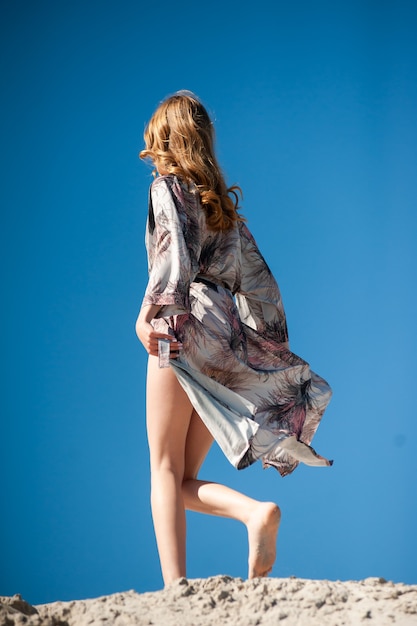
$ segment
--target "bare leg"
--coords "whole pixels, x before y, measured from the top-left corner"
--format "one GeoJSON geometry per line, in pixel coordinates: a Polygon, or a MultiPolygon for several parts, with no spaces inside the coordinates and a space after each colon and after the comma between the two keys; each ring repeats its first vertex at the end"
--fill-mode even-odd
{"type": "Polygon", "coordinates": [[[186,445],[185,470],[183,488],[184,503],[186,508],[198,512],[232,518],[240,521],[246,525],[248,533],[249,545],[249,578],[266,575],[271,571],[276,555],[276,541],[278,528],[280,520],[280,510],[276,504],[269,502],[259,502],[225,486],[219,484],[195,479],[212,442],[212,437],[198,415],[193,412],[187,437],[186,445]]]}
{"type": "Polygon", "coordinates": [[[198,471],[212,443],[212,437],[195,411],[171,368],[159,369],[157,357],[149,356],[147,391],[147,426],[151,465],[151,498],[152,512],[162,571],[165,584],[186,575],[186,535],[185,507],[200,512],[234,518],[244,523],[248,529],[249,547],[249,577],[268,575],[275,560],[276,540],[280,514],[276,504],[259,502],[222,485],[196,480],[198,471]]]}
{"type": "Polygon", "coordinates": [[[153,519],[163,577],[165,584],[186,575],[186,556],[185,535],[186,531],[185,512],[181,486],[184,474],[185,443],[193,409],[187,395],[183,390],[171,368],[159,369],[157,356],[150,356],[148,366],[147,389],[147,426],[151,468],[151,502],[153,519]]]}

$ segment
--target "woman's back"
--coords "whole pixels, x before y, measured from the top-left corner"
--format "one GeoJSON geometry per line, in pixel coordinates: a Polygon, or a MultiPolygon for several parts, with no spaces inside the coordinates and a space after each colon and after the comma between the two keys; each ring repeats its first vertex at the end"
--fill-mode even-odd
{"type": "Polygon", "coordinates": [[[149,213],[147,226],[146,241],[151,269],[155,263],[168,272],[165,277],[166,288],[173,287],[176,280],[180,280],[179,273],[191,283],[197,275],[214,283],[222,285],[234,293],[240,287],[241,266],[240,233],[237,222],[227,231],[213,231],[208,227],[205,213],[201,206],[198,190],[194,185],[189,185],[173,175],[165,175],[155,179],[151,185],[149,213]],[[179,260],[180,267],[174,262],[173,255],[179,260]]]}

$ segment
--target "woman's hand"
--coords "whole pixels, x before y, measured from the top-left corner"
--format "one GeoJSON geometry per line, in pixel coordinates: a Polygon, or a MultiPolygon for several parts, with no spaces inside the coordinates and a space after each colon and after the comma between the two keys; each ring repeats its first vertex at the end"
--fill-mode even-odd
{"type": "Polygon", "coordinates": [[[150,322],[160,308],[153,305],[143,308],[139,314],[135,327],[137,335],[149,355],[158,356],[158,339],[168,339],[170,342],[170,358],[175,358],[178,356],[182,346],[175,338],[170,335],[158,332],[156,332],[150,322]]]}

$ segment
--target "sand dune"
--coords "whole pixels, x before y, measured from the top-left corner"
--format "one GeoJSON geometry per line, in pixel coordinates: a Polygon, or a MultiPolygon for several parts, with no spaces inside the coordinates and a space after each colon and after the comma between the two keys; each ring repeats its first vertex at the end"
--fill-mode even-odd
{"type": "Polygon", "coordinates": [[[0,598],[0,626],[26,625],[31,626],[152,626],[257,626],[332,626],[375,625],[417,626],[417,585],[396,584],[377,578],[369,578],[362,581],[338,581],[270,578],[246,581],[226,576],[218,576],[206,579],[181,579],[162,591],[139,594],[134,591],[119,593],[94,599],[52,603],[32,607],[17,595],[10,598],[0,598]]]}

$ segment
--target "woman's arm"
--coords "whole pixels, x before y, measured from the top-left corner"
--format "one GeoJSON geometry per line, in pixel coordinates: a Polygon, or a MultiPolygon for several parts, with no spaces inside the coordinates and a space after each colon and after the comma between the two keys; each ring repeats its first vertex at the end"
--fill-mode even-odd
{"type": "Polygon", "coordinates": [[[141,309],[137,319],[135,327],[137,336],[149,354],[154,356],[158,356],[158,339],[166,339],[170,340],[171,358],[177,357],[182,345],[175,338],[170,335],[158,332],[156,332],[150,322],[156,316],[157,312],[161,309],[161,305],[145,305],[141,309]]]}

